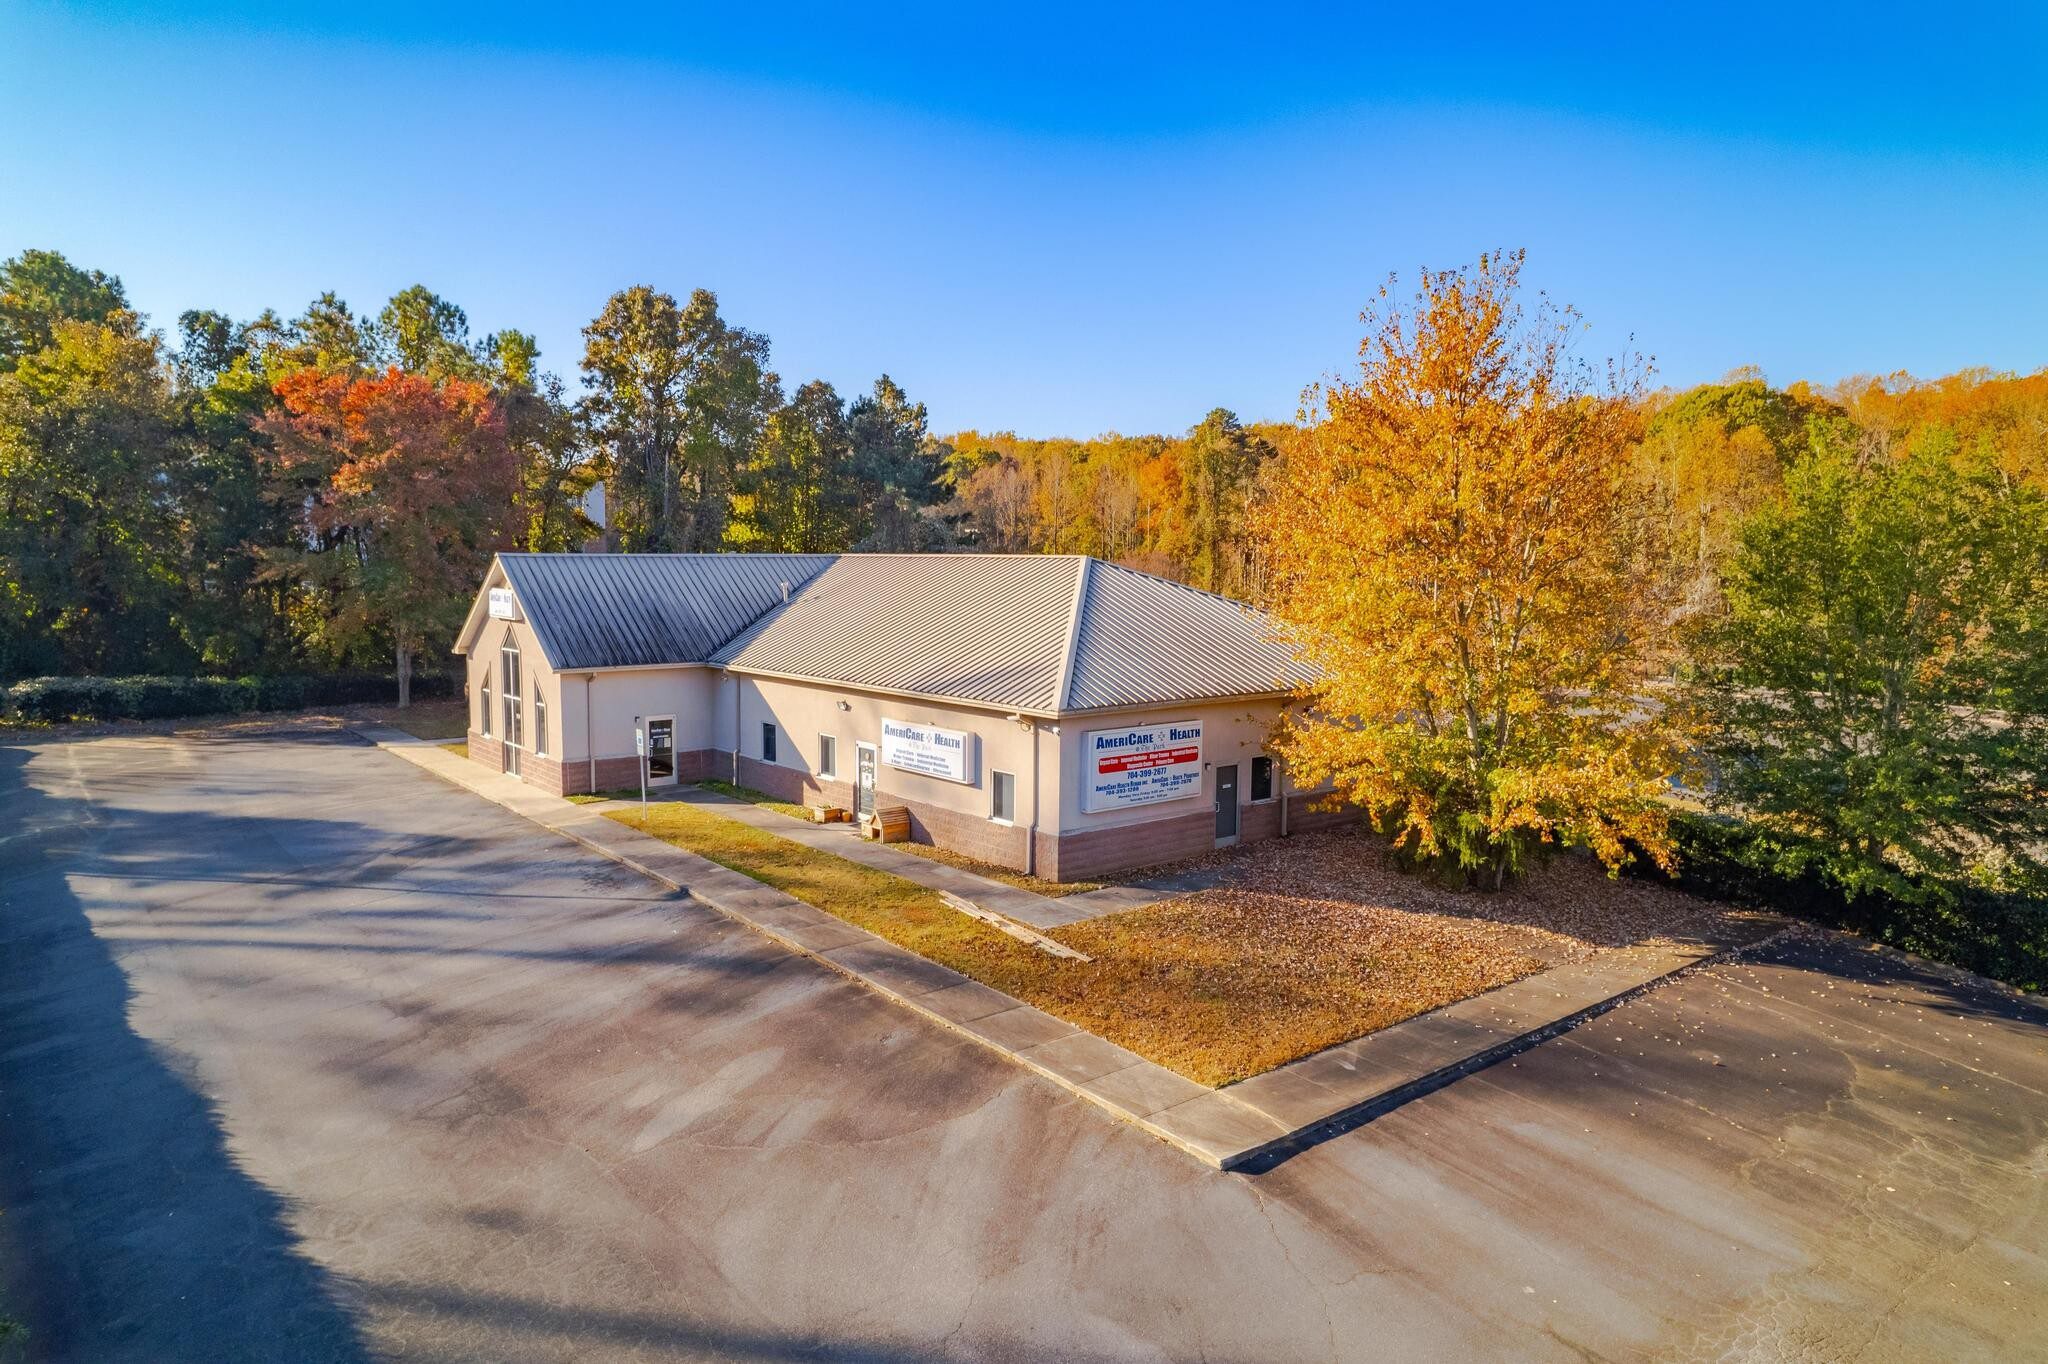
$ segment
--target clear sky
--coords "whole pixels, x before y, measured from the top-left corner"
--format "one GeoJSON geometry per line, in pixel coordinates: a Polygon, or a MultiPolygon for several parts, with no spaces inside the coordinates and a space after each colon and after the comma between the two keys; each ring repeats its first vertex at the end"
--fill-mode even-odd
{"type": "Polygon", "coordinates": [[[464,305],[477,332],[513,325],[539,334],[544,364],[575,380],[582,324],[621,286],[715,289],[730,320],[767,333],[786,382],[824,376],[849,395],[886,370],[931,409],[934,426],[1074,435],[1184,429],[1220,403],[1248,419],[1292,417],[1303,385],[1351,362],[1361,307],[1388,272],[1465,262],[1498,245],[1530,250],[1529,279],[1586,312],[1593,353],[1636,344],[1675,385],[1758,364],[1775,380],[2048,363],[2048,5],[1723,5],[1483,5],[839,6],[222,3],[56,5],[0,0],[0,256],[43,245],[122,276],[133,299],[166,329],[186,307],[295,313],[324,288],[364,310],[417,281],[464,305]]]}

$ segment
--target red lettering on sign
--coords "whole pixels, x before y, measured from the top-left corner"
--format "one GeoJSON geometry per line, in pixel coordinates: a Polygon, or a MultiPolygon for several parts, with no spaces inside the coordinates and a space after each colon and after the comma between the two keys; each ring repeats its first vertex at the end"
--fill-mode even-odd
{"type": "Polygon", "coordinates": [[[1103,757],[1098,760],[1098,774],[1106,774],[1146,770],[1194,762],[1199,759],[1199,747],[1191,746],[1151,750],[1103,757]]]}

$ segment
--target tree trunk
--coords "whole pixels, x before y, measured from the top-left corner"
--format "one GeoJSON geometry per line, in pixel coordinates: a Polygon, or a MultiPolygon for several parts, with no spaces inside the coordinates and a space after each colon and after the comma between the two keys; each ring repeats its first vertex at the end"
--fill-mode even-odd
{"type": "Polygon", "coordinates": [[[398,706],[402,709],[409,707],[413,652],[405,643],[399,643],[396,652],[396,660],[398,691],[398,706]]]}

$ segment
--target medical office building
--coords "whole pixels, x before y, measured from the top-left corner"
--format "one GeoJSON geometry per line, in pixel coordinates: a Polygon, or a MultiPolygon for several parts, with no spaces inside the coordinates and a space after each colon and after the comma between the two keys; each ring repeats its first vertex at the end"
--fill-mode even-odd
{"type": "Polygon", "coordinates": [[[1071,879],[1177,859],[1323,821],[1265,748],[1272,724],[1305,672],[1256,612],[1232,600],[1087,557],[1028,555],[570,554],[505,554],[495,560],[457,642],[467,664],[470,756],[560,795],[638,787],[642,743],[651,784],[727,780],[787,800],[855,809],[907,807],[914,839],[1046,878],[1071,879]]]}

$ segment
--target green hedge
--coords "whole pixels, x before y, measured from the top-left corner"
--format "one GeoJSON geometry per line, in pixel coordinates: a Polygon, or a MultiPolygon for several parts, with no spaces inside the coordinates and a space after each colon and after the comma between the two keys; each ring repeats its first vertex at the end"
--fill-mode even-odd
{"type": "Polygon", "coordinates": [[[1847,900],[1838,887],[1817,875],[1791,876],[1769,869],[1773,859],[1766,839],[1742,821],[1687,813],[1674,817],[1672,827],[1681,864],[1674,884],[1699,895],[1793,915],[1838,928],[2031,991],[2048,990],[2048,902],[1997,895],[1966,887],[1956,891],[1950,903],[1911,903],[1871,892],[1847,900]]]}
{"type": "MultiPolygon", "coordinates": [[[[393,675],[363,672],[230,678],[144,676],[112,678],[88,677],[47,677],[22,680],[0,691],[0,717],[17,721],[58,722],[73,720],[141,719],[284,710],[356,703],[388,703],[396,700],[397,684],[393,675]]],[[[455,696],[458,681],[451,675],[414,674],[411,693],[416,700],[455,696]]]]}

